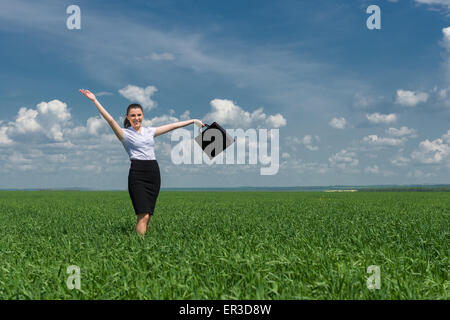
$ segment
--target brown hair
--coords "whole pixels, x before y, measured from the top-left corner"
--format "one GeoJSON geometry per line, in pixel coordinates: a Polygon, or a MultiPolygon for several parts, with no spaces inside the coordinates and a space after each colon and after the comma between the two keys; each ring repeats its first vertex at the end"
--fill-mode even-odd
{"type": "MultiPolygon", "coordinates": [[[[140,108],[143,113],[143,109],[141,105],[139,104],[130,104],[127,109],[126,117],[129,113],[130,109],[135,108],[140,108]]],[[[129,118],[125,118],[124,123],[124,128],[127,128],[131,126],[131,124],[128,119],[129,118]]]]}

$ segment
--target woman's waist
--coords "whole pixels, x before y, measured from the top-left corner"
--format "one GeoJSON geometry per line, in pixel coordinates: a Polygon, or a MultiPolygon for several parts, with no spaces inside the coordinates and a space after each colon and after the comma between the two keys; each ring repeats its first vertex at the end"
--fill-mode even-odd
{"type": "Polygon", "coordinates": [[[153,168],[158,167],[158,163],[156,159],[150,160],[131,159],[130,160],[131,162],[130,169],[149,169],[153,168]]]}
{"type": "Polygon", "coordinates": [[[130,159],[131,163],[153,163],[158,161],[155,159],[130,159]]]}

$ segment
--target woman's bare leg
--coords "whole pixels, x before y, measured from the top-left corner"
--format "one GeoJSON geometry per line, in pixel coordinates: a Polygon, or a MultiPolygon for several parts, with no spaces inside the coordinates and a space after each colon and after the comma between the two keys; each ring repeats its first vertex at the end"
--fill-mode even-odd
{"type": "Polygon", "coordinates": [[[136,230],[139,234],[144,235],[145,235],[150,220],[150,216],[151,217],[149,213],[143,213],[137,215],[137,221],[136,230]]]}

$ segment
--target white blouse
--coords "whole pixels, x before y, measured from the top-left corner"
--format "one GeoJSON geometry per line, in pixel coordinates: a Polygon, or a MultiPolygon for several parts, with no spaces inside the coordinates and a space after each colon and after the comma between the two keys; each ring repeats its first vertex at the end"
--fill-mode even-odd
{"type": "Polygon", "coordinates": [[[156,129],[155,127],[141,127],[141,132],[136,131],[132,126],[127,128],[123,128],[123,136],[122,143],[129,156],[130,160],[134,159],[139,160],[156,160],[154,150],[154,136],[156,129]]]}

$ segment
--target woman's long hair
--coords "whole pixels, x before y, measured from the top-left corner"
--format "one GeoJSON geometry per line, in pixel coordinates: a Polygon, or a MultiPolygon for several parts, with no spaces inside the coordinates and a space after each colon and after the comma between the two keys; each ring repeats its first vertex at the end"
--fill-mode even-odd
{"type": "MultiPolygon", "coordinates": [[[[127,109],[126,117],[127,116],[128,116],[130,109],[135,108],[140,108],[143,113],[143,109],[141,105],[139,104],[130,104],[127,109]]],[[[125,117],[124,124],[124,128],[127,128],[131,126],[131,124],[128,119],[128,118],[125,117]]]]}

